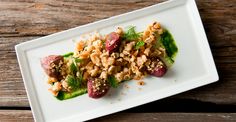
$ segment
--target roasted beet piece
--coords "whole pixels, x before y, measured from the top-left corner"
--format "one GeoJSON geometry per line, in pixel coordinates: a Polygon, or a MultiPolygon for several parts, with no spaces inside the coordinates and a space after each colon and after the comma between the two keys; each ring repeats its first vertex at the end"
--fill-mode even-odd
{"type": "Polygon", "coordinates": [[[47,56],[41,59],[41,65],[47,75],[51,77],[57,78],[59,74],[59,72],[57,70],[60,64],[60,61],[62,64],[63,60],[63,56],[57,55],[51,55],[47,56]]]}
{"type": "Polygon", "coordinates": [[[121,41],[119,34],[118,34],[114,32],[111,33],[106,36],[106,50],[110,53],[116,50],[119,45],[121,41]]]}
{"type": "Polygon", "coordinates": [[[164,62],[158,59],[157,62],[158,62],[156,66],[150,73],[152,75],[157,77],[161,77],[165,75],[167,71],[167,67],[164,63],[164,62]]]}
{"type": "Polygon", "coordinates": [[[88,93],[89,97],[97,99],[97,98],[101,98],[102,97],[107,93],[110,88],[110,86],[106,80],[98,79],[98,78],[96,79],[89,79],[87,83],[87,85],[88,93]]]}

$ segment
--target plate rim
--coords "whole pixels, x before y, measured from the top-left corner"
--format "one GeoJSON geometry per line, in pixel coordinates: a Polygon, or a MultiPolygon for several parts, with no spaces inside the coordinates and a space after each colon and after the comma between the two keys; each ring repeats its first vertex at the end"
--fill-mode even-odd
{"type": "MultiPolygon", "coordinates": [[[[178,90],[172,92],[168,95],[165,94],[164,96],[156,98],[154,96],[152,99],[144,100],[140,101],[134,105],[131,105],[122,107],[122,105],[118,108],[110,110],[112,111],[101,113],[103,114],[95,114],[89,117],[84,117],[82,121],[87,120],[110,114],[123,110],[144,104],[167,97],[181,93],[186,91],[206,85],[215,82],[219,80],[219,78],[210,48],[208,41],[202,22],[199,12],[197,8],[195,0],[170,0],[164,2],[133,11],[119,15],[114,16],[109,18],[94,22],[63,31],[46,36],[29,41],[21,43],[15,46],[15,49],[20,69],[27,95],[29,103],[31,107],[33,116],[36,122],[37,121],[45,121],[45,119],[42,113],[41,107],[38,100],[36,93],[36,91],[32,89],[35,85],[32,85],[33,79],[32,81],[32,76],[29,69],[29,64],[26,55],[26,51],[28,50],[55,42],[58,39],[53,39],[50,41],[39,41],[41,40],[53,38],[57,38],[62,34],[68,34],[65,38],[70,37],[72,36],[71,32],[78,30],[82,30],[85,28],[89,28],[91,26],[98,25],[99,23],[103,23],[112,20],[125,16],[129,16],[130,14],[134,14],[138,12],[145,11],[161,6],[167,6],[168,9],[171,6],[176,6],[185,4],[189,4],[189,6],[191,6],[192,17],[194,17],[194,22],[196,22],[199,27],[200,31],[200,35],[203,39],[202,41],[204,46],[204,50],[206,50],[206,54],[203,56],[207,56],[209,60],[208,60],[207,64],[209,64],[210,70],[208,76],[206,76],[202,79],[199,79],[203,82],[197,82],[194,84],[188,84],[188,85],[187,89],[176,89],[178,90]],[[31,45],[33,46],[28,46],[31,45]]],[[[66,119],[70,119],[72,122],[77,115],[74,115],[71,117],[64,118],[66,119]]],[[[62,122],[65,119],[61,119],[62,122]]],[[[164,89],[167,90],[168,92],[168,89],[164,89]]],[[[139,97],[135,98],[138,99],[139,97]]],[[[166,10],[166,8],[163,9],[166,10]]],[[[182,85],[184,84],[179,84],[182,85]]],[[[97,110],[98,111],[101,109],[97,110]]]]}

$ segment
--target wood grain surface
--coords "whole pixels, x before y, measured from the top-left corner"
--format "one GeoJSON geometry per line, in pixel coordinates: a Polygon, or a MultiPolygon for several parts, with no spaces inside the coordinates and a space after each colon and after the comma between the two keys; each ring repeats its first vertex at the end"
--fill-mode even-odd
{"type": "MultiPolygon", "coordinates": [[[[94,119],[89,121],[94,122],[92,121],[101,122],[118,122],[116,121],[123,122],[137,121],[156,122],[162,121],[163,122],[191,122],[200,122],[203,120],[206,122],[220,122],[224,121],[231,122],[235,122],[236,120],[236,113],[117,113],[101,118],[94,119]]],[[[27,110],[0,110],[0,122],[6,122],[4,121],[11,122],[16,122],[14,121],[21,122],[33,122],[33,119],[31,111],[27,110]]]]}
{"type": "MultiPolygon", "coordinates": [[[[17,118],[28,121],[32,121],[32,116],[30,110],[9,110],[7,109],[23,108],[29,109],[29,105],[23,83],[15,53],[14,46],[22,42],[37,38],[85,24],[106,18],[134,10],[162,2],[166,0],[111,0],[28,0],[0,0],[0,119],[12,121],[17,120],[17,118]]],[[[202,103],[206,106],[209,104],[217,105],[221,106],[216,111],[232,112],[236,112],[236,0],[196,0],[202,20],[204,25],[220,78],[219,82],[180,94],[151,104],[156,106],[165,105],[166,102],[171,101],[169,104],[174,107],[181,105],[185,102],[191,101],[189,107],[197,102],[202,103]],[[226,106],[224,110],[222,106],[226,106]]],[[[121,121],[130,120],[134,117],[140,117],[140,121],[143,118],[154,122],[156,117],[158,121],[168,117],[166,121],[170,121],[173,119],[182,120],[186,117],[190,120],[194,118],[212,119],[217,121],[224,120],[235,120],[235,114],[218,113],[216,114],[211,113],[207,114],[197,113],[159,113],[119,114],[120,113],[97,120],[101,121],[110,120],[114,117],[118,120],[121,115],[121,121]]],[[[148,104],[143,106],[139,109],[144,109],[149,107],[148,104]]],[[[207,110],[205,108],[198,110],[203,112],[207,110]]],[[[174,111],[185,111],[180,109],[174,109],[174,111]]],[[[171,112],[171,107],[166,109],[171,112]]],[[[166,111],[163,107],[161,110],[166,111]]]]}

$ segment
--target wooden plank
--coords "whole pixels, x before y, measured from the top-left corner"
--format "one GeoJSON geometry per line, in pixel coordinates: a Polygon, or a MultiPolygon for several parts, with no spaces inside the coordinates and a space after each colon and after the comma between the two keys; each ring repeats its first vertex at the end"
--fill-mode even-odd
{"type": "MultiPolygon", "coordinates": [[[[179,122],[190,122],[188,121],[195,122],[199,122],[203,121],[208,122],[220,122],[224,121],[231,122],[236,121],[236,114],[234,113],[117,113],[115,114],[114,114],[102,117],[90,121],[103,122],[115,122],[113,121],[120,122],[131,122],[129,121],[141,122],[145,121],[152,122],[156,121],[161,122],[173,122],[171,121],[179,122]]],[[[33,122],[33,119],[32,114],[30,110],[0,110],[0,121],[3,122],[16,122],[14,121],[21,122],[33,122]]]]}
{"type": "Polygon", "coordinates": [[[26,93],[21,75],[16,56],[14,49],[14,45],[20,42],[26,41],[37,37],[25,37],[21,38],[17,37],[18,38],[0,38],[0,84],[0,106],[29,106],[29,104],[27,98],[26,93]]]}
{"type": "Polygon", "coordinates": [[[91,22],[106,18],[123,13],[148,6],[166,0],[154,0],[156,1],[150,0],[145,1],[135,0],[132,1],[122,0],[117,1],[109,0],[98,1],[94,0],[90,1],[86,0],[75,1],[59,0],[61,1],[51,0],[43,0],[39,2],[34,2],[30,0],[21,0],[20,2],[16,1],[5,1],[7,2],[1,1],[0,4],[0,23],[4,23],[0,25],[0,36],[14,36],[37,35],[46,35],[51,34],[56,32],[74,27],[91,22]]]}
{"type": "Polygon", "coordinates": [[[15,121],[20,122],[32,122],[34,121],[33,118],[32,114],[30,110],[0,110],[0,122],[17,122],[15,121]]]}
{"type": "MultiPolygon", "coordinates": [[[[70,1],[62,0],[58,1],[52,0],[43,0],[40,2],[34,2],[30,0],[12,1],[8,1],[2,0],[0,3],[0,24],[0,36],[12,36],[35,35],[46,35],[51,34],[56,32],[74,27],[91,22],[127,12],[137,9],[141,8],[161,2],[167,0],[145,0],[147,1],[133,0],[129,1],[125,0],[121,0],[114,2],[113,0],[91,1],[84,0],[76,1],[70,1]]],[[[218,37],[228,39],[232,41],[233,37],[235,38],[235,26],[231,26],[235,24],[235,16],[234,12],[236,11],[235,5],[236,3],[235,1],[207,0],[197,0],[197,2],[204,24],[209,26],[205,28],[210,32],[209,38],[213,40],[220,38],[218,37]]],[[[218,43],[218,44],[225,43],[224,41],[218,43]]]]}
{"type": "MultiPolygon", "coordinates": [[[[110,0],[94,1],[81,0],[77,2],[73,1],[66,2],[66,0],[57,1],[49,0],[44,0],[40,2],[41,3],[28,0],[13,1],[1,0],[0,5],[0,59],[0,106],[29,106],[21,76],[17,62],[14,47],[16,44],[46,35],[67,29],[115,15],[130,11],[157,3],[166,0],[158,0],[154,1],[150,0],[144,1],[137,0],[129,1],[124,0],[114,1],[110,0]]],[[[218,70],[220,77],[220,81],[216,83],[194,90],[169,98],[167,99],[188,99],[219,104],[232,104],[236,105],[236,90],[234,86],[236,86],[236,21],[235,8],[236,1],[204,0],[197,0],[197,2],[206,30],[218,70]]]]}
{"type": "Polygon", "coordinates": [[[119,113],[99,118],[94,120],[94,121],[99,122],[111,122],[115,121],[124,122],[131,122],[129,121],[138,122],[174,122],[204,122],[217,122],[228,121],[232,121],[232,122],[236,120],[236,114],[234,113],[119,113]]]}

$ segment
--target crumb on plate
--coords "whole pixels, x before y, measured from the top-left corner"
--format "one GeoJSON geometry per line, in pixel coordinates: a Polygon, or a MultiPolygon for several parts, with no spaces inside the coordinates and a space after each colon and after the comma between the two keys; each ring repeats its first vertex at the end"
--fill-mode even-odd
{"type": "Polygon", "coordinates": [[[138,83],[137,81],[138,85],[142,86],[146,84],[145,83],[144,81],[138,81],[138,83]]]}

